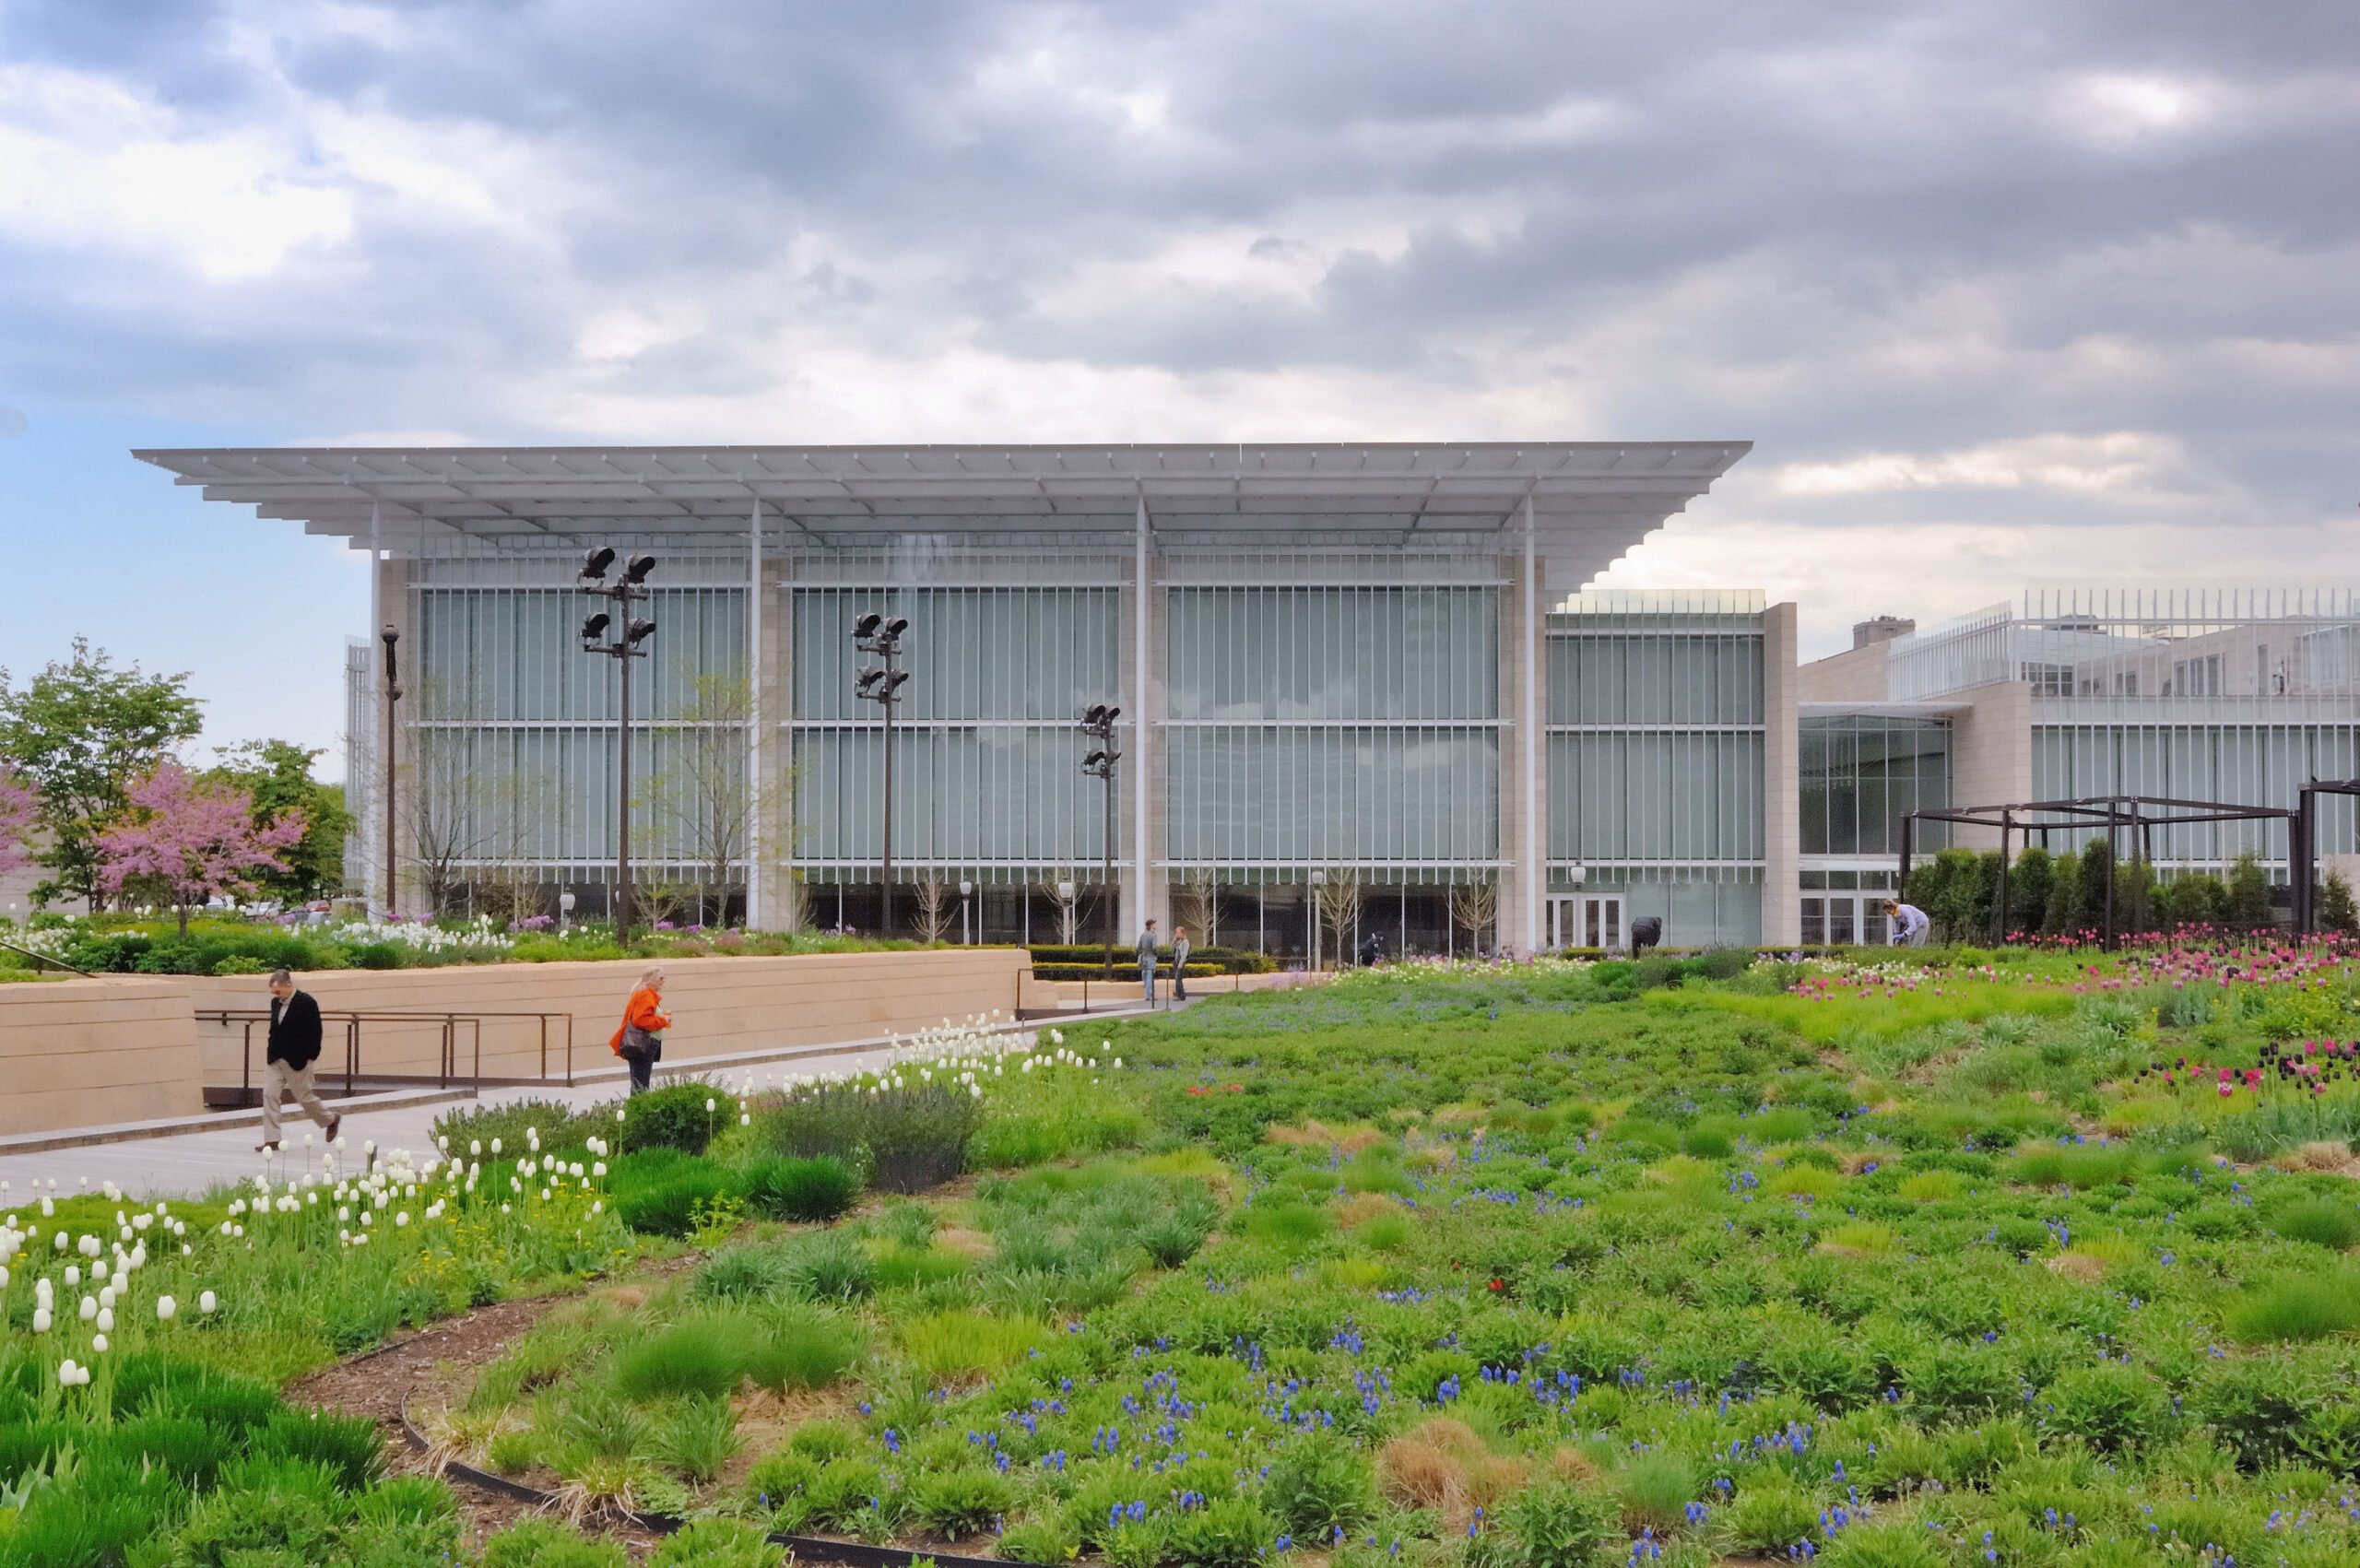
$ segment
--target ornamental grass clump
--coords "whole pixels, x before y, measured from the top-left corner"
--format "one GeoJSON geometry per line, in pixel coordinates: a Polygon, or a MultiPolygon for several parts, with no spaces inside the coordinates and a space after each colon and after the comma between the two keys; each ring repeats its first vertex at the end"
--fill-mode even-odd
{"type": "Polygon", "coordinates": [[[819,1224],[837,1218],[850,1209],[861,1191],[859,1179],[844,1161],[831,1155],[806,1159],[766,1154],[750,1160],[740,1172],[740,1185],[749,1208],[757,1214],[767,1218],[819,1224]]]}
{"type": "Polygon", "coordinates": [[[2341,1269],[2332,1273],[2290,1275],[2253,1287],[2232,1300],[2226,1313],[2228,1326],[2237,1341],[2248,1344],[2315,1339],[2360,1330],[2360,1275],[2341,1269]]]}
{"type": "Polygon", "coordinates": [[[2272,1231],[2289,1239],[2307,1242],[2340,1252],[2360,1244],[2360,1209],[2349,1199],[2316,1197],[2290,1201],[2269,1210],[2266,1222],[2272,1231]]]}

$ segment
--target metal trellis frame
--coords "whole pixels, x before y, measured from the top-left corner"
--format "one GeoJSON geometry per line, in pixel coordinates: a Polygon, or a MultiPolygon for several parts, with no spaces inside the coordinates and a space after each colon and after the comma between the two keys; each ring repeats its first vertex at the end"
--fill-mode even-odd
{"type": "MultiPolygon", "coordinates": [[[[1997,897],[1998,939],[2006,940],[2007,889],[2012,835],[2021,831],[2028,845],[2036,832],[2046,849],[2051,831],[2104,827],[2111,866],[2119,863],[2118,832],[2132,830],[2139,859],[2153,864],[2153,831],[2156,827],[2225,821],[2285,820],[2289,834],[2290,864],[2296,868],[2296,928],[2305,930],[2308,902],[2304,873],[2310,865],[2311,791],[2346,787],[2315,784],[2306,789],[2301,809],[2228,803],[2119,795],[1977,807],[1917,809],[1901,816],[1898,888],[1906,891],[1913,856],[1916,824],[1921,819],[1999,829],[2000,862],[1997,897]]],[[[2109,876],[2105,896],[2102,944],[2109,951],[2118,946],[2113,878],[2109,876]]],[[[2347,793],[2360,795],[2360,781],[2351,781],[2347,793]]]]}

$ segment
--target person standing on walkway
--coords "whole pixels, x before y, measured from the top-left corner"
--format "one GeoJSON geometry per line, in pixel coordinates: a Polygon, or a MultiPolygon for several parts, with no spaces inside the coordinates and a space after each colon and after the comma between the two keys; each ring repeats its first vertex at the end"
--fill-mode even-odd
{"type": "Polygon", "coordinates": [[[1186,998],[1185,987],[1185,971],[1191,950],[1191,945],[1186,926],[1174,927],[1172,949],[1174,974],[1172,998],[1174,1002],[1185,1002],[1186,998]]]}
{"type": "Polygon", "coordinates": [[[661,1032],[672,1026],[672,1018],[661,1009],[660,999],[667,974],[660,966],[646,970],[628,999],[622,1022],[610,1040],[610,1048],[629,1065],[631,1095],[636,1095],[650,1088],[653,1067],[661,1057],[661,1032]]]}
{"type": "Polygon", "coordinates": [[[1143,981],[1145,1000],[1151,1007],[1155,999],[1155,978],[1159,949],[1155,920],[1148,919],[1138,940],[1136,951],[1139,971],[1143,981]]]}
{"type": "Polygon", "coordinates": [[[313,997],[295,987],[289,971],[281,968],[272,973],[267,985],[273,999],[267,1035],[262,1119],[263,1140],[256,1152],[275,1152],[280,1146],[281,1097],[292,1097],[305,1114],[324,1128],[325,1139],[332,1144],[340,1132],[341,1115],[330,1114],[321,1102],[314,1085],[315,1064],[322,1051],[323,1025],[319,1008],[313,997]]]}

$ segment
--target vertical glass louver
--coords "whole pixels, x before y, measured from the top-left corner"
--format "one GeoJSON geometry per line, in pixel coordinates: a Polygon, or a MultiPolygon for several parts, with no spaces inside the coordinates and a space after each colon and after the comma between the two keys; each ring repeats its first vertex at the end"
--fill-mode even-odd
{"type": "Polygon", "coordinates": [[[1124,606],[1115,587],[924,586],[796,588],[789,596],[788,673],[793,719],[795,859],[820,880],[874,881],[883,845],[883,725],[877,705],[855,697],[855,678],[868,659],[852,644],[850,625],[867,611],[909,619],[902,663],[911,673],[896,719],[893,843],[897,867],[1021,884],[1078,872],[1088,881],[1103,853],[1104,808],[1100,785],[1081,773],[1078,717],[1091,702],[1122,701],[1124,606]]]}
{"type": "Polygon", "coordinates": [[[1163,726],[1167,856],[1178,874],[1210,875],[1224,884],[1301,880],[1310,869],[1353,867],[1377,881],[1445,881],[1497,858],[1498,590],[1490,585],[1175,585],[1165,590],[1168,658],[1163,726]]]}

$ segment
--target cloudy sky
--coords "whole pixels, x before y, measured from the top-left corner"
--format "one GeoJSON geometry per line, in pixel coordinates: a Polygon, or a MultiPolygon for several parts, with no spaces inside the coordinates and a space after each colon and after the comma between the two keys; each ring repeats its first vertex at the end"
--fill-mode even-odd
{"type": "Polygon", "coordinates": [[[272,732],[332,746],[339,731],[340,637],[367,619],[360,568],[324,542],[195,501],[124,454],[132,445],[371,442],[1752,438],[1753,456],[1606,579],[1621,585],[1757,585],[1803,603],[1806,654],[1833,651],[1867,613],[1947,617],[2040,581],[2352,581],[2360,471],[2360,16],[2349,0],[1928,0],[1924,3],[1190,0],[1186,4],[557,0],[429,5],[296,0],[0,0],[0,662],[22,676],[84,632],[121,655],[195,674],[219,740],[272,732]]]}

